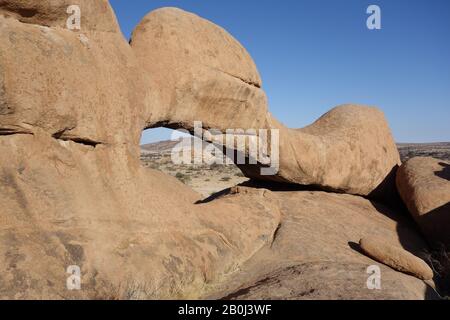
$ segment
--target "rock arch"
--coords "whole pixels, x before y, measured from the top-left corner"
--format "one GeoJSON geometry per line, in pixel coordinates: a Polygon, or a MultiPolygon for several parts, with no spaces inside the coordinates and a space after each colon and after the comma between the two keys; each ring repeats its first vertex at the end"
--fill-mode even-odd
{"type": "MultiPolygon", "coordinates": [[[[134,30],[131,45],[149,80],[148,87],[156,87],[161,98],[158,108],[154,108],[147,122],[149,126],[166,126],[170,128],[192,130],[194,121],[202,121],[205,128],[213,128],[224,132],[234,128],[279,130],[280,168],[276,175],[263,176],[255,166],[248,165],[240,166],[245,175],[255,179],[306,185],[315,185],[325,189],[368,196],[384,182],[400,163],[399,155],[387,123],[382,112],[375,108],[353,105],[346,105],[335,108],[304,129],[291,129],[284,126],[268,112],[267,100],[257,68],[247,51],[225,30],[206,20],[195,15],[176,8],[162,8],[149,13],[134,30]]],[[[389,192],[395,188],[391,178],[389,192]]],[[[243,152],[248,156],[249,151],[247,147],[243,152]]]]}
{"type": "MultiPolygon", "coordinates": [[[[227,290],[244,282],[239,276],[236,283],[228,282],[240,270],[257,278],[289,265],[306,266],[316,297],[343,297],[335,289],[337,283],[348,283],[351,288],[360,288],[366,264],[374,262],[349,248],[348,243],[374,231],[391,243],[401,246],[404,239],[417,251],[425,246],[419,235],[397,213],[385,214],[368,200],[356,196],[319,192],[273,192],[261,188],[241,186],[228,191],[225,196],[209,203],[193,204],[200,200],[199,195],[177,181],[157,171],[142,168],[139,163],[139,140],[142,129],[147,126],[187,121],[194,115],[219,128],[235,127],[278,128],[283,132],[282,148],[300,145],[310,157],[318,157],[317,148],[323,148],[334,157],[348,155],[351,150],[360,155],[353,165],[369,175],[373,171],[363,164],[375,157],[382,148],[374,143],[375,152],[363,157],[364,146],[374,134],[386,134],[384,121],[379,111],[351,106],[337,109],[318,121],[320,125],[342,135],[341,141],[334,141],[315,126],[297,131],[285,128],[269,115],[256,70],[250,60],[237,63],[246,53],[221,30],[207,23],[204,32],[209,32],[222,41],[232,58],[223,65],[212,55],[204,75],[206,92],[227,95],[223,105],[241,99],[251,113],[232,119],[235,115],[220,109],[207,112],[194,103],[187,110],[167,109],[163,84],[151,84],[156,73],[146,68],[156,65],[167,70],[168,75],[183,77],[183,71],[170,69],[172,59],[180,54],[180,48],[171,50],[148,65],[143,57],[149,58],[149,52],[139,48],[138,33],[151,26],[151,21],[145,20],[133,38],[133,49],[122,36],[111,8],[106,0],[81,0],[82,24],[80,33],[64,29],[65,10],[71,1],[0,0],[0,71],[4,86],[0,99],[0,123],[0,297],[5,299],[118,298],[201,298],[227,282],[227,290]],[[331,119],[347,119],[374,115],[373,125],[360,144],[352,145],[346,138],[361,132],[330,123],[331,119]],[[82,291],[73,292],[66,289],[67,268],[70,264],[81,267],[82,291]]],[[[356,290],[343,293],[353,298],[424,298],[426,286],[419,280],[386,268],[382,294],[356,290]]],[[[296,183],[308,182],[302,172],[310,169],[304,164],[291,166],[293,160],[303,160],[293,152],[280,172],[296,183]]],[[[194,21],[192,28],[198,28],[198,18],[174,9],[165,9],[157,13],[176,29],[180,20],[194,21]]],[[[362,186],[350,178],[348,183],[318,182],[355,193],[367,194],[375,183],[362,186]]],[[[376,180],[381,179],[389,166],[394,164],[388,139],[385,162],[380,166],[371,163],[376,180]]],[[[192,87],[183,87],[182,97],[187,101],[199,96],[194,82],[192,87]]],[[[186,64],[185,68],[197,76],[197,67],[186,64]]],[[[297,272],[295,279],[305,281],[297,272]]]]}

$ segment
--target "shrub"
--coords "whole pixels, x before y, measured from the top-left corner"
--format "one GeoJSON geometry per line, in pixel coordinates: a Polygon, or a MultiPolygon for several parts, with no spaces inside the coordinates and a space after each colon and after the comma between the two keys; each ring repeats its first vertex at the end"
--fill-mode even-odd
{"type": "Polygon", "coordinates": [[[426,253],[426,259],[428,263],[436,274],[436,282],[441,296],[446,296],[450,296],[450,249],[442,244],[431,251],[426,253]]]}
{"type": "Polygon", "coordinates": [[[185,184],[186,184],[190,181],[190,177],[180,172],[177,172],[175,176],[178,180],[185,184]]]}
{"type": "Polygon", "coordinates": [[[223,167],[224,166],[216,163],[212,163],[214,164],[210,165],[210,170],[218,170],[220,171],[223,167]]]}

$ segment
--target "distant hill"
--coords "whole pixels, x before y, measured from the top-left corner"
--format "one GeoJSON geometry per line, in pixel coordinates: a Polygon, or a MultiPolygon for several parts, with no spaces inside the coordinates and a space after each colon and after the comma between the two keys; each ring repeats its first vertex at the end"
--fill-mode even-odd
{"type": "MultiPolygon", "coordinates": [[[[207,153],[199,153],[199,155],[204,161],[198,164],[175,164],[171,158],[171,152],[176,145],[183,141],[181,139],[172,141],[171,140],[147,144],[141,146],[141,160],[144,166],[161,171],[165,173],[173,176],[189,186],[200,194],[205,198],[213,194],[244,182],[248,180],[234,164],[224,165],[209,164],[212,156],[207,153]]],[[[201,141],[204,149],[208,143],[201,141]]],[[[190,139],[183,143],[190,144],[190,139]]],[[[194,152],[193,156],[192,161],[196,157],[194,152]]]]}
{"type": "Polygon", "coordinates": [[[438,143],[399,143],[397,144],[401,157],[402,161],[405,161],[413,157],[420,156],[428,156],[443,160],[450,161],[450,142],[442,142],[438,143]]]}
{"type": "MultiPolygon", "coordinates": [[[[169,140],[163,141],[147,144],[141,145],[141,149],[143,154],[155,154],[166,155],[171,153],[172,149],[180,143],[184,143],[187,146],[191,145],[193,148],[191,140],[183,140],[181,137],[180,139],[174,140],[169,140]]],[[[205,147],[210,144],[201,140],[202,145],[202,148],[206,148],[205,147]]],[[[200,139],[196,138],[193,138],[199,141],[200,141],[200,139]]]]}
{"type": "Polygon", "coordinates": [[[170,153],[173,148],[179,143],[180,143],[181,139],[179,140],[171,140],[163,141],[147,144],[141,145],[141,149],[143,153],[152,154],[166,154],[170,153]]]}

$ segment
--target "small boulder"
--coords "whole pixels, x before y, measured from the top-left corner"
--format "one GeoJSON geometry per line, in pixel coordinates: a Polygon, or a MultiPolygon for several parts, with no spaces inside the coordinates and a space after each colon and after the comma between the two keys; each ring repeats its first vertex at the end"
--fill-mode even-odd
{"type": "Polygon", "coordinates": [[[423,260],[412,254],[402,248],[392,245],[383,240],[373,237],[369,237],[365,238],[362,238],[359,243],[361,248],[365,254],[377,261],[393,268],[398,271],[412,275],[423,280],[431,280],[433,277],[433,272],[429,266],[423,260]]]}

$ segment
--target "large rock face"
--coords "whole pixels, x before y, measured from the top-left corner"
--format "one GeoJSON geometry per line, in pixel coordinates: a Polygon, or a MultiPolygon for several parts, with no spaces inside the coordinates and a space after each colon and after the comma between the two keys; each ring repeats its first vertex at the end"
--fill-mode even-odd
{"type": "Polygon", "coordinates": [[[65,0],[0,0],[0,13],[4,16],[13,18],[23,23],[39,25],[57,28],[66,28],[67,21],[70,15],[67,12],[70,5],[77,5],[82,9],[81,14],[81,26],[84,31],[90,31],[109,32],[116,33],[119,28],[114,13],[109,4],[108,0],[79,0],[75,1],[65,0]]]}
{"type": "MultiPolygon", "coordinates": [[[[202,286],[246,259],[269,239],[278,222],[273,213],[257,210],[254,222],[244,223],[252,214],[242,217],[241,213],[249,207],[238,204],[222,205],[218,212],[213,205],[194,206],[199,196],[183,185],[157,172],[148,171],[140,167],[139,156],[140,135],[151,108],[158,109],[152,92],[146,88],[133,52],[119,31],[112,14],[105,16],[103,10],[90,10],[107,4],[106,11],[112,13],[106,1],[87,1],[79,4],[86,20],[110,18],[109,24],[117,27],[113,30],[91,30],[89,23],[78,32],[63,29],[59,23],[55,26],[45,16],[23,22],[17,14],[25,12],[33,2],[2,1],[0,20],[0,71],[2,83],[0,126],[0,201],[2,205],[0,237],[0,296],[4,298],[55,298],[76,296],[86,298],[113,293],[125,298],[131,290],[142,296],[158,298],[196,296],[202,286]],[[84,290],[74,293],[65,289],[66,267],[77,264],[82,270],[84,290]],[[259,229],[256,233],[244,230],[253,226],[259,229]]],[[[43,2],[44,10],[49,4],[55,16],[67,16],[64,5],[43,2]]]]}
{"type": "MultiPolygon", "coordinates": [[[[282,218],[272,242],[263,248],[244,264],[237,273],[229,276],[209,290],[205,297],[212,298],[241,299],[419,299],[437,297],[433,289],[417,278],[396,271],[362,254],[357,243],[362,238],[374,236],[381,238],[389,245],[405,249],[419,257],[426,245],[416,233],[410,221],[401,214],[396,213],[383,206],[357,196],[307,191],[281,191],[273,192],[265,191],[264,196],[276,203],[282,218]],[[369,290],[366,282],[371,274],[367,272],[368,266],[377,265],[381,271],[381,290],[369,290]]],[[[258,191],[254,187],[248,188],[238,187],[237,191],[228,197],[245,197],[258,191]]]]}
{"type": "MultiPolygon", "coordinates": [[[[279,169],[270,174],[261,174],[261,162],[256,165],[240,165],[241,170],[250,178],[306,185],[315,185],[331,190],[363,195],[384,196],[395,189],[394,172],[400,162],[399,155],[383,113],[374,108],[354,105],[341,106],[324,115],[312,125],[302,129],[288,129],[273,118],[268,111],[267,102],[256,67],[248,53],[234,38],[221,28],[193,14],[174,8],[165,8],[149,13],[133,32],[132,47],[148,76],[148,87],[158,87],[161,97],[160,109],[154,108],[147,122],[148,127],[163,125],[172,128],[182,128],[192,132],[195,121],[201,121],[205,129],[213,128],[225,133],[226,129],[279,130],[279,169]]],[[[248,158],[250,150],[233,146],[248,158]]]]}
{"type": "MultiPolygon", "coordinates": [[[[273,192],[251,186],[210,202],[199,203],[200,196],[174,179],[159,172],[142,168],[139,161],[139,140],[142,129],[174,113],[181,122],[184,117],[176,105],[169,108],[157,72],[141,72],[142,54],[139,59],[118,30],[116,20],[106,0],[78,1],[82,14],[81,30],[76,32],[64,28],[67,1],[50,1],[0,0],[0,186],[0,299],[119,298],[197,298],[238,287],[249,281],[240,274],[247,271],[255,278],[281,270],[283,275],[286,265],[294,266],[308,276],[307,289],[315,295],[276,293],[261,285],[267,297],[392,298],[426,298],[426,285],[415,278],[382,267],[385,284],[380,292],[365,290],[366,266],[375,262],[351,249],[348,243],[375,231],[390,242],[414,252],[423,250],[426,246],[409,225],[395,214],[360,197],[307,191],[273,192]],[[71,291],[66,288],[67,268],[73,265],[80,266],[82,291],[71,291]],[[343,283],[357,291],[341,294],[343,283]]],[[[238,45],[230,43],[229,63],[217,64],[204,59],[218,69],[216,87],[205,86],[202,92],[215,101],[221,97],[224,104],[242,99],[242,104],[266,114],[263,93],[258,87],[257,73],[250,60],[233,66],[243,56],[233,57],[234,52],[243,52],[238,45]],[[229,83],[230,90],[223,89],[223,83],[229,83]]],[[[306,142],[312,158],[317,152],[334,158],[332,139],[319,134],[306,142]]],[[[350,117],[354,114],[379,114],[375,110],[348,106],[334,112],[350,117]]],[[[205,41],[232,41],[222,32],[213,33],[210,38],[200,29],[205,41]]],[[[356,184],[352,179],[344,189],[366,193],[373,188],[356,184]]],[[[353,146],[340,140],[333,144],[347,156],[353,146]]],[[[198,92],[193,90],[193,105],[185,105],[194,114],[209,104],[197,105],[194,98],[198,92]]],[[[318,133],[313,127],[298,134],[313,136],[318,133]]],[[[182,86],[181,95],[189,101],[190,89],[182,86]]],[[[351,135],[352,130],[340,129],[342,140],[351,135]]],[[[171,19],[170,24],[189,23],[189,19],[171,19]]],[[[377,179],[383,179],[382,170],[374,164],[377,179]]],[[[256,125],[260,119],[256,112],[250,125],[256,125]]],[[[285,136],[282,140],[288,147],[294,143],[285,136]]],[[[212,74],[206,74],[205,82],[211,81],[212,74]]],[[[195,68],[184,66],[196,76],[195,68]]],[[[230,117],[225,126],[236,123],[230,117]]],[[[296,284],[306,278],[295,277],[296,284]]],[[[371,156],[356,160],[369,161],[371,156]]],[[[225,118],[230,115],[218,112],[225,118]]],[[[242,124],[250,118],[246,115],[242,124]]]]}
{"type": "Polygon", "coordinates": [[[149,86],[157,86],[161,97],[161,109],[152,108],[151,116],[148,120],[148,126],[163,125],[176,128],[181,126],[191,131],[194,121],[202,121],[205,128],[214,128],[224,130],[228,128],[266,128],[267,101],[264,91],[260,89],[261,80],[253,60],[244,48],[224,30],[210,22],[195,15],[176,8],[164,8],[152,12],[146,16],[134,30],[131,43],[135,53],[149,76],[149,86]]]}
{"type": "Polygon", "coordinates": [[[450,247],[450,163],[440,160],[428,157],[417,157],[409,160],[401,166],[397,174],[397,185],[400,195],[407,206],[410,212],[423,232],[432,243],[443,243],[450,247]]]}
{"type": "Polygon", "coordinates": [[[206,284],[220,279],[221,275],[232,271],[261,247],[269,242],[279,222],[279,216],[272,204],[259,198],[247,198],[248,203],[234,201],[197,205],[198,195],[176,180],[159,172],[141,168],[138,159],[133,157],[126,148],[107,146],[89,147],[72,142],[59,142],[46,133],[32,135],[12,135],[0,138],[0,162],[2,166],[0,177],[1,228],[0,233],[0,297],[11,299],[30,298],[34,299],[49,298],[196,298],[206,284]],[[82,291],[69,291],[66,287],[66,269],[71,265],[81,266],[82,291]]]}
{"type": "Polygon", "coordinates": [[[357,105],[344,105],[332,109],[311,125],[301,129],[280,129],[280,176],[291,182],[309,185],[316,185],[329,190],[333,190],[347,193],[371,196],[378,198],[388,197],[394,193],[395,180],[393,175],[400,161],[398,152],[389,128],[382,112],[376,108],[357,105]]]}
{"type": "Polygon", "coordinates": [[[111,9],[107,1],[80,1],[82,22],[80,32],[64,29],[65,21],[70,15],[65,12],[71,1],[44,1],[0,1],[0,32],[0,56],[3,85],[3,110],[0,121],[0,126],[3,133],[25,133],[32,134],[41,129],[57,138],[95,144],[117,144],[127,142],[138,143],[144,123],[142,117],[145,113],[144,107],[150,107],[155,103],[148,89],[144,89],[137,62],[128,45],[124,40],[111,9]],[[31,11],[37,12],[34,16],[22,18],[16,14],[31,11]]]}

